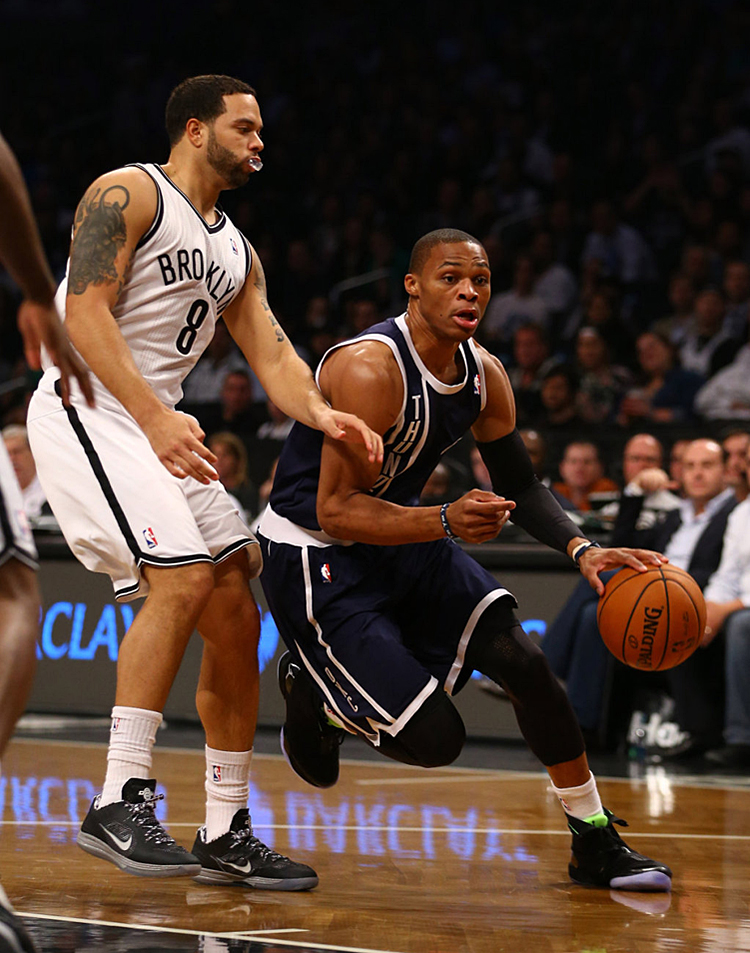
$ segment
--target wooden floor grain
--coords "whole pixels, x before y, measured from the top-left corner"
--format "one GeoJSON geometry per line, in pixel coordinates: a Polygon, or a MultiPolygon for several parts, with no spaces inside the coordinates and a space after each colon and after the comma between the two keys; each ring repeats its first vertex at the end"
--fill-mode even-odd
{"type": "MultiPolygon", "coordinates": [[[[345,762],[336,788],[316,791],[297,779],[280,756],[255,756],[250,805],[257,834],[271,846],[317,868],[321,886],[308,893],[291,894],[197,885],[189,879],[156,880],[131,877],[75,847],[77,829],[103,776],[106,752],[102,745],[16,741],[5,756],[0,787],[0,875],[18,911],[38,926],[37,917],[113,924],[264,939],[263,950],[340,949],[410,953],[493,953],[503,950],[539,953],[673,953],[677,951],[750,951],[750,795],[744,785],[677,781],[658,768],[642,779],[600,781],[604,802],[632,824],[624,836],[631,846],[672,866],[675,874],[673,895],[628,894],[574,887],[567,878],[569,836],[545,775],[468,769],[427,771],[387,762],[345,762]]],[[[176,840],[190,847],[203,816],[203,758],[200,752],[157,749],[154,768],[165,797],[159,813],[176,840]]],[[[190,949],[210,950],[204,939],[190,949]]]]}

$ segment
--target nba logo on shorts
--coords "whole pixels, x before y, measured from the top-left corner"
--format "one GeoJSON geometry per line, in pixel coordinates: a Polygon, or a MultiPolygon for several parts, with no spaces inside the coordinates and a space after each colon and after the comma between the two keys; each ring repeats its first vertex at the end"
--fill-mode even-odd
{"type": "Polygon", "coordinates": [[[237,245],[234,239],[230,237],[230,244],[233,252],[235,256],[238,256],[239,254],[237,245]]]}
{"type": "Polygon", "coordinates": [[[212,773],[213,781],[218,783],[221,782],[221,765],[212,765],[212,773]]]}
{"type": "Polygon", "coordinates": [[[111,728],[112,732],[117,732],[119,728],[120,722],[120,717],[112,717],[112,723],[111,728]]]}
{"type": "Polygon", "coordinates": [[[320,567],[320,572],[324,582],[331,583],[332,579],[330,568],[330,564],[326,563],[320,567]]]}
{"type": "Polygon", "coordinates": [[[146,543],[149,549],[154,549],[157,545],[157,541],[153,528],[149,527],[143,530],[143,535],[146,543]]]}
{"type": "Polygon", "coordinates": [[[479,374],[475,374],[473,379],[474,393],[476,395],[480,395],[481,391],[481,385],[480,378],[479,374]]]}

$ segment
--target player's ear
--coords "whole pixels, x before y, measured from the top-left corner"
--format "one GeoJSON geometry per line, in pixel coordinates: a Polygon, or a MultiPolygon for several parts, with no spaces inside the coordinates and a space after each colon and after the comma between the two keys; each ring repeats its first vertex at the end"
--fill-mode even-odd
{"type": "Polygon", "coordinates": [[[187,123],[185,129],[185,134],[190,143],[198,149],[203,145],[205,128],[204,124],[197,119],[191,118],[187,123]]]}
{"type": "Polygon", "coordinates": [[[404,286],[407,293],[410,297],[418,296],[419,284],[419,277],[410,273],[404,277],[404,286]]]}

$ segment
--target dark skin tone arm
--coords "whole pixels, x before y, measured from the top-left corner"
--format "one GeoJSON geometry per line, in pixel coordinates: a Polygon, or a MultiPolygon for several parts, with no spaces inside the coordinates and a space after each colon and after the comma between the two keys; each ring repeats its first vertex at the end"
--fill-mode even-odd
{"type": "Polygon", "coordinates": [[[63,402],[68,404],[71,378],[75,378],[89,404],[93,404],[93,396],[88,373],[72,349],[54,304],[55,283],[45,256],[26,187],[18,162],[4,138],[0,137],[0,259],[23,292],[24,299],[18,314],[18,325],[22,335],[27,363],[35,370],[41,367],[41,343],[45,346],[54,364],[59,368],[63,402]]]}
{"type": "MultiPolygon", "coordinates": [[[[317,513],[321,528],[332,537],[373,544],[390,545],[439,539],[445,535],[439,514],[441,507],[405,507],[368,495],[380,472],[380,466],[369,462],[357,446],[336,444],[326,439],[322,451],[317,513]]],[[[321,372],[321,389],[332,405],[359,415],[377,433],[384,434],[398,418],[403,398],[403,386],[400,373],[389,347],[377,342],[361,342],[336,351],[326,362],[321,372]]],[[[495,538],[510,517],[516,504],[491,492],[473,489],[448,506],[447,514],[452,530],[466,542],[479,543],[495,538]]],[[[515,411],[511,386],[500,361],[482,350],[488,393],[487,404],[472,430],[478,441],[492,441],[510,433],[515,425],[515,411]]],[[[598,573],[627,564],[643,571],[650,565],[658,565],[666,559],[648,550],[590,549],[580,559],[581,572],[598,593],[604,591],[598,573]]],[[[569,555],[586,538],[577,536],[568,546],[569,555]]]]}

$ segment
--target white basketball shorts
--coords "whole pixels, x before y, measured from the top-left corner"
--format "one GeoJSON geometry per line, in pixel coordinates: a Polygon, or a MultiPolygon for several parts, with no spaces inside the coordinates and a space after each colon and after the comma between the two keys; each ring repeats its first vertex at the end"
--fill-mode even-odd
{"type": "Polygon", "coordinates": [[[0,439],[0,567],[11,558],[15,558],[32,568],[37,569],[37,554],[31,530],[25,512],[20,488],[4,443],[0,439]]]}
{"type": "Polygon", "coordinates": [[[252,577],[259,574],[263,564],[258,542],[238,514],[223,486],[217,480],[206,486],[189,477],[182,480],[173,477],[160,462],[142,430],[120,404],[114,405],[111,396],[105,406],[89,407],[77,396],[69,408],[64,408],[56,390],[54,372],[47,372],[31,400],[27,422],[29,439],[41,484],[64,536],[74,555],[90,570],[110,575],[117,600],[126,601],[147,595],[148,583],[141,571],[143,566],[171,567],[201,562],[217,563],[245,547],[252,577]]]}

